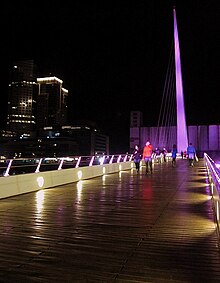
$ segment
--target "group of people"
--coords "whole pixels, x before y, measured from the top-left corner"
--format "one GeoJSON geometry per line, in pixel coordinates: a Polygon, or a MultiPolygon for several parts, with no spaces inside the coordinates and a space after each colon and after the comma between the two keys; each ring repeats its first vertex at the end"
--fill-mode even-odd
{"type": "MultiPolygon", "coordinates": [[[[146,173],[147,175],[150,171],[151,175],[153,170],[152,164],[153,152],[153,148],[152,144],[148,141],[147,141],[142,152],[138,145],[135,145],[135,148],[133,154],[133,158],[137,172],[138,173],[139,173],[140,167],[140,161],[143,160],[144,160],[146,167],[146,173]]],[[[197,159],[195,147],[194,147],[191,142],[188,147],[186,152],[189,162],[189,166],[193,167],[194,165],[194,160],[196,160],[197,159]]],[[[173,144],[172,151],[171,150],[172,163],[172,167],[175,167],[176,165],[177,149],[177,145],[175,144],[173,144]]]]}
{"type": "Polygon", "coordinates": [[[147,141],[143,149],[143,153],[140,149],[138,145],[135,146],[135,149],[133,153],[133,158],[137,171],[138,172],[139,172],[140,166],[140,161],[143,159],[145,161],[146,167],[146,174],[149,173],[149,170],[152,174],[152,163],[153,147],[149,141],[147,141]]]}

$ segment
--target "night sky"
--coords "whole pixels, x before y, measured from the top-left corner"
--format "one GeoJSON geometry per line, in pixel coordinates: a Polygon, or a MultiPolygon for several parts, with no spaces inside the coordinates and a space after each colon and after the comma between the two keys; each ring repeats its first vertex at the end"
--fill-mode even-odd
{"type": "Polygon", "coordinates": [[[8,69],[13,60],[34,59],[42,76],[54,75],[63,80],[63,87],[69,90],[69,124],[81,119],[95,121],[99,128],[110,137],[110,151],[124,152],[129,150],[129,139],[130,111],[139,110],[143,112],[144,126],[156,126],[158,119],[161,101],[173,38],[173,5],[176,6],[177,21],[179,34],[186,116],[188,125],[219,124],[219,104],[218,100],[220,75],[219,67],[220,63],[220,0],[192,1],[145,1],[95,1],[30,1],[2,1],[0,10],[1,34],[1,103],[3,110],[0,114],[0,128],[4,128],[6,116],[8,89],[8,69]]]}

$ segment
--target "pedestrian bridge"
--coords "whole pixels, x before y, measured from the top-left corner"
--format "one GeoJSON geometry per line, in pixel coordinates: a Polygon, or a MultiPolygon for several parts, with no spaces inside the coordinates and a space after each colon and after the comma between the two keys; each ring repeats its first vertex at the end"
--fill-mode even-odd
{"type": "MultiPolygon", "coordinates": [[[[1,234],[0,255],[0,275],[2,282],[220,282],[220,255],[219,251],[218,214],[218,179],[211,161],[206,156],[192,167],[188,167],[188,159],[178,159],[174,169],[170,161],[162,163],[155,162],[152,175],[146,175],[144,165],[138,175],[133,165],[129,168],[133,161],[128,161],[129,166],[124,169],[117,164],[117,171],[99,175],[94,178],[83,179],[46,189],[42,189],[28,193],[0,199],[0,228],[1,234]]],[[[0,177],[0,181],[9,179],[16,176],[0,177]]]]}

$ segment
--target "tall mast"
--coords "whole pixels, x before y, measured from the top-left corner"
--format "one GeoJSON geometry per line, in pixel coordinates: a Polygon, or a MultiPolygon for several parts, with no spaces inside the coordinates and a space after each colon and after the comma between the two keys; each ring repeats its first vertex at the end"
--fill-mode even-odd
{"type": "Polygon", "coordinates": [[[179,43],[178,32],[176,14],[175,7],[173,8],[174,24],[174,36],[175,56],[175,62],[176,82],[176,96],[177,116],[177,146],[178,152],[184,151],[187,149],[188,143],[188,139],[186,121],[184,102],[184,98],[182,80],[182,73],[181,69],[180,52],[179,43]]]}

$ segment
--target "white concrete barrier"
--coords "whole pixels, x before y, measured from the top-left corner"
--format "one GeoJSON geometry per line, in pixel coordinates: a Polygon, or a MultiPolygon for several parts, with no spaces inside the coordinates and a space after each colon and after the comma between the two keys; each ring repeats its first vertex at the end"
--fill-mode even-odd
{"type": "Polygon", "coordinates": [[[108,174],[114,173],[125,170],[129,170],[134,167],[134,163],[131,161],[126,162],[114,163],[110,164],[98,165],[68,169],[65,169],[50,171],[35,173],[17,175],[2,177],[0,177],[0,199],[17,195],[31,192],[36,191],[41,189],[45,189],[83,180],[92,178],[108,174]]]}

